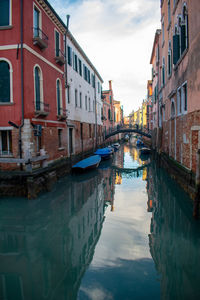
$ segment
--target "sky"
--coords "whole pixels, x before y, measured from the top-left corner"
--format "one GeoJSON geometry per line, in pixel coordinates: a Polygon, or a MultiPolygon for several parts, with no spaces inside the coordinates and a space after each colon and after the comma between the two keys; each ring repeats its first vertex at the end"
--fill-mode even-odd
{"type": "Polygon", "coordinates": [[[66,24],[66,15],[70,14],[69,29],[77,41],[98,71],[104,81],[103,86],[103,90],[108,89],[108,81],[112,80],[114,99],[120,101],[123,106],[124,111],[124,115],[128,115],[131,111],[136,110],[140,107],[147,94],[147,80],[151,79],[151,71],[150,60],[156,29],[160,28],[160,0],[48,0],[53,7],[66,24]]]}

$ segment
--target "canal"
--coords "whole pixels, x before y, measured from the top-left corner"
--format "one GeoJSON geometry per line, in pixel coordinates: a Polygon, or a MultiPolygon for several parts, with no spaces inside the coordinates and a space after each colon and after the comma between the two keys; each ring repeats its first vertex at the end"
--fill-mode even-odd
{"type": "Polygon", "coordinates": [[[56,184],[51,192],[42,194],[36,199],[31,201],[21,198],[1,198],[0,203],[0,300],[42,300],[48,299],[71,300],[95,300],[170,299],[200,299],[199,271],[200,267],[200,223],[192,219],[192,205],[188,197],[166,173],[147,157],[140,158],[136,149],[128,144],[120,147],[119,151],[115,153],[112,161],[103,162],[97,170],[80,175],[71,175],[63,178],[56,184]]]}

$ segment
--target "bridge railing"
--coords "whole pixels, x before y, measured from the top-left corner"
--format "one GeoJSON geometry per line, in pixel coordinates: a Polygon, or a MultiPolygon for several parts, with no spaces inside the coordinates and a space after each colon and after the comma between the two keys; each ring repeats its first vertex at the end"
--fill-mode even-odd
{"type": "Polygon", "coordinates": [[[130,124],[126,125],[125,124],[123,125],[118,125],[110,128],[105,131],[105,135],[108,135],[119,130],[128,129],[135,129],[141,132],[143,132],[147,134],[152,134],[152,131],[146,127],[145,126],[141,126],[137,124],[134,125],[130,124]]]}

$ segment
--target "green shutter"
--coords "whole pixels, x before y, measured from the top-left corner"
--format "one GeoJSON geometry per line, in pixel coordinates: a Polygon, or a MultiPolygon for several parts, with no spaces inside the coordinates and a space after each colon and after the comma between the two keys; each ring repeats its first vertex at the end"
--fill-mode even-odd
{"type": "Polygon", "coordinates": [[[180,52],[180,46],[179,35],[174,35],[173,38],[173,63],[175,66],[178,60],[179,60],[180,52]]]}
{"type": "Polygon", "coordinates": [[[37,66],[35,69],[35,98],[36,106],[36,110],[40,110],[40,78],[39,69],[37,66]]]}
{"type": "Polygon", "coordinates": [[[72,65],[72,48],[68,46],[68,63],[71,67],[72,65]]]}
{"type": "Polygon", "coordinates": [[[181,27],[181,55],[183,53],[186,48],[186,27],[187,26],[183,25],[181,27]]]}
{"type": "Polygon", "coordinates": [[[61,114],[60,109],[61,111],[61,106],[60,103],[61,105],[60,100],[61,100],[60,97],[60,83],[58,79],[57,82],[57,106],[58,114],[59,116],[61,114]]]}
{"type": "Polygon", "coordinates": [[[56,30],[55,35],[55,39],[56,53],[56,57],[60,56],[59,55],[59,37],[60,39],[59,34],[56,30]]]}
{"type": "Polygon", "coordinates": [[[8,63],[4,61],[0,61],[0,102],[10,102],[10,70],[9,65],[8,63]]]}
{"type": "Polygon", "coordinates": [[[0,0],[0,26],[8,26],[9,24],[9,14],[10,6],[9,8],[10,4],[9,6],[10,2],[10,0],[0,0]]]}

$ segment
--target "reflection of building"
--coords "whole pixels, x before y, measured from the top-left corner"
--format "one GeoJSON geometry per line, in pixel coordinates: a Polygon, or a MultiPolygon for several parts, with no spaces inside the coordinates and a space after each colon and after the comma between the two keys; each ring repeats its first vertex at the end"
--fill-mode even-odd
{"type": "Polygon", "coordinates": [[[35,201],[29,203],[20,199],[14,207],[14,202],[1,206],[0,217],[0,299],[42,299],[55,299],[68,300],[73,300],[77,299],[77,293],[81,279],[85,271],[87,266],[91,261],[94,253],[94,249],[100,234],[104,217],[104,204],[103,179],[98,173],[93,175],[85,181],[72,182],[68,186],[65,179],[58,184],[56,190],[39,198],[35,201]]]}
{"type": "Polygon", "coordinates": [[[115,184],[120,185],[122,184],[122,175],[118,172],[116,172],[115,177],[115,184]]]}
{"type": "Polygon", "coordinates": [[[199,272],[200,264],[199,260],[200,246],[200,230],[198,224],[195,223],[189,215],[191,212],[189,211],[190,201],[184,193],[178,187],[174,185],[174,181],[168,178],[164,172],[160,169],[156,169],[154,163],[153,166],[149,168],[147,189],[148,195],[148,211],[152,211],[152,216],[149,239],[150,251],[155,263],[156,269],[160,275],[161,289],[161,299],[199,299],[200,295],[199,276],[199,272]]]}

